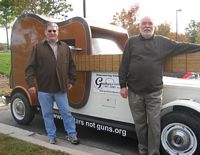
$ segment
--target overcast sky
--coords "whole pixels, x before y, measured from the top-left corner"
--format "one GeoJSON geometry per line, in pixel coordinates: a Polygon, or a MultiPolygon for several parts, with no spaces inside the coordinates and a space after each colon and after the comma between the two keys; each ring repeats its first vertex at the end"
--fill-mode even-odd
{"type": "MultiPolygon", "coordinates": [[[[179,11],[177,15],[178,15],[178,28],[180,32],[184,33],[185,27],[187,27],[191,20],[193,20],[200,21],[200,0],[85,0],[86,4],[86,15],[88,19],[101,22],[105,22],[108,23],[112,21],[113,16],[116,12],[120,12],[123,8],[127,10],[130,9],[131,6],[135,4],[139,4],[138,19],[145,15],[148,15],[152,17],[157,25],[161,23],[167,23],[171,25],[174,32],[175,31],[176,31],[175,27],[176,23],[176,10],[182,9],[181,10],[183,11],[179,11]]],[[[72,13],[69,13],[70,16],[76,15],[83,16],[82,6],[83,2],[83,0],[67,0],[72,3],[74,10],[72,13]]]]}
{"type": "MultiPolygon", "coordinates": [[[[172,31],[176,32],[176,10],[182,9],[177,13],[178,17],[178,32],[184,33],[185,31],[186,26],[187,28],[191,20],[200,21],[200,0],[85,0],[86,4],[86,15],[87,19],[97,22],[104,23],[110,23],[112,20],[113,16],[116,12],[120,12],[123,8],[127,10],[129,10],[131,6],[135,4],[139,4],[138,18],[139,20],[142,16],[147,15],[151,16],[154,20],[156,25],[157,25],[161,23],[167,23],[171,25],[172,29],[172,31]]],[[[83,18],[83,0],[68,0],[69,3],[71,3],[74,10],[73,12],[68,13],[68,17],[78,16],[82,16],[83,18]]],[[[0,37],[0,42],[6,42],[5,31],[5,29],[0,29],[0,34],[4,37],[0,37]]]]}

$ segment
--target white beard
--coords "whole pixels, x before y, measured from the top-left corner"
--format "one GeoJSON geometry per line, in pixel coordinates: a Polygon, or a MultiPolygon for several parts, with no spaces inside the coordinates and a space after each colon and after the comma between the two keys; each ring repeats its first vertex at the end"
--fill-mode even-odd
{"type": "Polygon", "coordinates": [[[144,38],[147,39],[151,38],[153,36],[153,32],[151,33],[141,33],[144,38]]]}

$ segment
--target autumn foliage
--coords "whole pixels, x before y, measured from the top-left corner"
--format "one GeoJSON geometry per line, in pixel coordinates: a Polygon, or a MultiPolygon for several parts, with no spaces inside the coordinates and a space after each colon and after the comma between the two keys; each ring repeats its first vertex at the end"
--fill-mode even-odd
{"type": "MultiPolygon", "coordinates": [[[[119,13],[117,12],[113,17],[113,21],[111,24],[120,26],[127,30],[127,31],[130,37],[131,36],[139,34],[139,23],[137,17],[137,13],[139,9],[139,5],[138,4],[134,4],[129,10],[121,9],[123,10],[119,13]]],[[[169,24],[165,23],[163,24],[162,24],[155,26],[155,34],[161,35],[165,36],[174,40],[176,40],[176,34],[175,32],[171,32],[171,27],[169,24]]],[[[184,42],[188,42],[189,40],[187,36],[183,34],[178,34],[178,41],[184,42]]]]}

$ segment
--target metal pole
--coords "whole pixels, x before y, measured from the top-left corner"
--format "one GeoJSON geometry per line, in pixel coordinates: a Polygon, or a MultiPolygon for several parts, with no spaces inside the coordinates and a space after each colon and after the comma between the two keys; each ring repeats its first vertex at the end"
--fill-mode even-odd
{"type": "Polygon", "coordinates": [[[178,12],[182,11],[182,9],[178,9],[177,11],[176,9],[176,41],[178,41],[178,12]]]}
{"type": "Polygon", "coordinates": [[[86,18],[86,4],[85,0],[83,0],[83,17],[86,18]]]}

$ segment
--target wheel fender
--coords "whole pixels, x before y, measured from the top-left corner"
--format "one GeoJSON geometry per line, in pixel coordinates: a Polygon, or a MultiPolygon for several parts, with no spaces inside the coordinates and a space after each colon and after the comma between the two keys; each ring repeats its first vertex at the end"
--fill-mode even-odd
{"type": "Polygon", "coordinates": [[[194,110],[200,113],[200,103],[193,100],[186,100],[182,99],[179,99],[175,100],[171,102],[167,103],[162,106],[161,111],[165,111],[167,109],[171,109],[172,112],[174,106],[177,106],[189,108],[194,110]]]}
{"type": "Polygon", "coordinates": [[[13,90],[12,88],[11,95],[12,96],[18,92],[22,92],[25,93],[28,99],[31,106],[35,106],[38,105],[38,100],[35,94],[30,94],[27,89],[21,86],[16,86],[13,90]]]}

